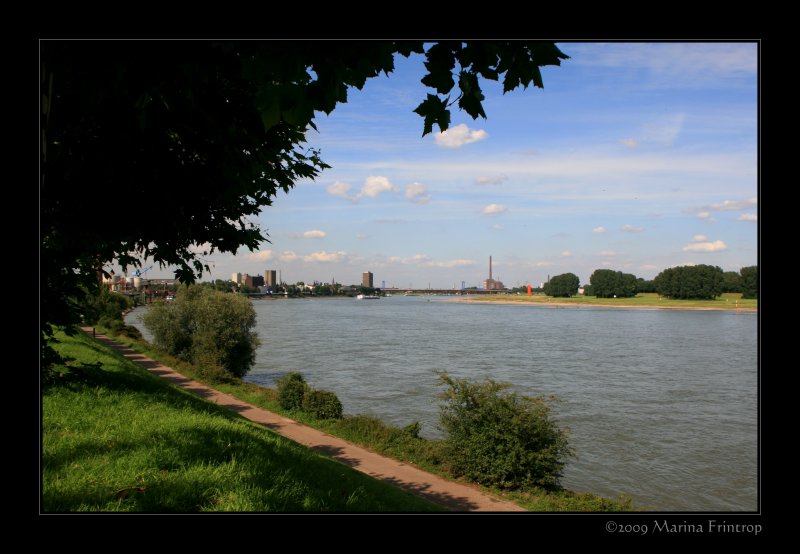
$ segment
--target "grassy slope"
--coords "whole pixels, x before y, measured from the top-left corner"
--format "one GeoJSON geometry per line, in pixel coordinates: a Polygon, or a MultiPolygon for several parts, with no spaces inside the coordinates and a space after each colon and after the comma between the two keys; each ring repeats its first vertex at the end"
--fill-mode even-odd
{"type": "Polygon", "coordinates": [[[62,337],[61,352],[76,359],[68,375],[44,390],[42,401],[42,507],[45,512],[87,511],[182,512],[209,511],[425,511],[438,509],[429,503],[395,487],[389,486],[315,453],[212,404],[170,386],[81,333],[75,337],[62,337]]]}
{"type": "Polygon", "coordinates": [[[757,310],[758,304],[758,299],[741,299],[741,294],[724,294],[713,300],[677,300],[660,297],[653,293],[642,293],[632,298],[600,298],[589,296],[578,296],[567,298],[558,298],[541,295],[533,295],[529,297],[525,295],[488,295],[476,299],[472,298],[467,301],[476,302],[512,302],[542,304],[566,304],[596,306],[623,307],[691,309],[696,308],[734,310],[737,306],[741,309],[757,310]]]}
{"type": "MultiPolygon", "coordinates": [[[[447,478],[453,479],[439,459],[440,443],[431,440],[411,438],[401,433],[399,429],[379,422],[376,418],[348,417],[341,421],[317,420],[302,412],[282,410],[278,404],[276,392],[272,389],[245,382],[233,383],[207,383],[217,389],[249,403],[286,416],[349,441],[447,478]]],[[[572,491],[547,491],[541,490],[512,493],[491,489],[492,493],[505,498],[531,511],[572,511],[576,512],[595,511],[608,512],[633,510],[630,499],[623,497],[612,500],[589,493],[576,493],[572,491]]],[[[182,374],[200,382],[208,382],[197,372],[188,364],[164,353],[145,342],[124,337],[115,337],[116,340],[147,356],[175,369],[182,374]]]]}

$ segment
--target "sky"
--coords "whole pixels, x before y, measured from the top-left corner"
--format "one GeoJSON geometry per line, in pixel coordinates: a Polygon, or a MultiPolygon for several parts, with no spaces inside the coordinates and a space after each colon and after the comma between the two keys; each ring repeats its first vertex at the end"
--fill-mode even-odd
{"type": "MultiPolygon", "coordinates": [[[[488,256],[493,256],[493,276],[508,286],[541,285],[548,277],[571,271],[587,284],[594,269],[614,269],[652,280],[661,270],[679,265],[710,264],[731,272],[757,263],[758,139],[758,52],[756,43],[558,43],[570,59],[542,69],[544,89],[531,87],[502,94],[502,84],[483,80],[485,119],[474,120],[453,106],[449,131],[422,136],[423,119],[412,111],[431,91],[418,81],[425,75],[422,56],[397,57],[395,72],[369,80],[361,91],[350,89],[347,103],[316,119],[318,130],[307,133],[308,146],[321,149],[321,158],[331,166],[312,181],[301,181],[288,193],[281,192],[256,220],[271,239],[257,251],[210,255],[211,272],[201,279],[229,279],[232,272],[262,274],[265,269],[279,270],[283,281],[360,283],[362,271],[373,271],[376,287],[453,288],[480,286],[488,276],[488,256]]],[[[171,270],[155,266],[146,277],[172,277],[171,270]]]]}

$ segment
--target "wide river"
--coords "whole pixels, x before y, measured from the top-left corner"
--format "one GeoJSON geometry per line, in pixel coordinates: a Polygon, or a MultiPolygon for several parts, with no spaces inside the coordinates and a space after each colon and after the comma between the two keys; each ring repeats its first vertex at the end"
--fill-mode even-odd
{"type": "MultiPolygon", "coordinates": [[[[467,303],[441,297],[387,297],[379,300],[332,299],[254,300],[261,343],[256,362],[245,380],[271,387],[287,371],[301,371],[312,386],[336,392],[348,414],[372,414],[400,426],[419,419],[423,436],[438,437],[438,371],[446,371],[453,376],[509,382],[522,394],[554,394],[562,400],[555,413],[561,425],[570,428],[570,442],[577,455],[566,466],[562,484],[571,490],[592,492],[612,498],[623,494],[631,497],[637,509],[679,511],[749,511],[757,509],[758,317],[749,312],[582,308],[467,303]]],[[[138,326],[137,309],[126,318],[138,326]]]]}

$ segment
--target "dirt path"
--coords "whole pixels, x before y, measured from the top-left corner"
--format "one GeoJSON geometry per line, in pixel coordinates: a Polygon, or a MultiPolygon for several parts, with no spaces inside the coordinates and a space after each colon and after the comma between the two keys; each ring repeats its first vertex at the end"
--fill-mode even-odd
{"type": "MultiPolygon", "coordinates": [[[[447,480],[409,465],[373,452],[299,423],[275,413],[254,406],[188,378],[165,366],[110,339],[106,335],[97,334],[96,339],[120,352],[125,357],[156,375],[181,387],[205,399],[235,411],[250,420],[265,426],[281,435],[375,478],[407,490],[418,496],[455,511],[488,511],[503,512],[524,510],[515,504],[492,497],[470,486],[447,480]]],[[[83,331],[92,334],[92,327],[83,327],[83,331]]]]}

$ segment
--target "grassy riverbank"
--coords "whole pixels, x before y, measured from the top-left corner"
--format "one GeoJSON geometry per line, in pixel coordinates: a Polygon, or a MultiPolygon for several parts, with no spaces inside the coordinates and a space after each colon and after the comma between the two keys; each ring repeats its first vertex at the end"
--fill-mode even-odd
{"type": "Polygon", "coordinates": [[[170,385],[81,333],[73,337],[60,336],[59,352],[74,359],[66,366],[58,367],[54,382],[42,388],[42,510],[48,512],[98,511],[105,512],[201,512],[205,511],[352,512],[405,512],[436,511],[440,508],[405,491],[380,482],[292,442],[215,405],[170,385]]]}
{"type": "MultiPolygon", "coordinates": [[[[452,479],[442,455],[440,442],[417,437],[414,433],[385,423],[376,418],[367,416],[347,416],[341,420],[318,420],[300,411],[287,411],[280,408],[275,390],[246,382],[220,383],[210,383],[187,363],[161,352],[146,342],[125,337],[115,337],[118,341],[197,381],[204,382],[217,389],[249,403],[286,416],[320,430],[439,475],[452,479]]],[[[536,490],[513,493],[490,489],[492,493],[514,502],[531,511],[560,511],[589,512],[623,511],[632,509],[630,501],[624,498],[611,500],[587,493],[577,493],[565,490],[558,491],[536,490]]]]}
{"type": "Polygon", "coordinates": [[[531,295],[533,296],[507,294],[485,295],[479,298],[459,299],[468,302],[505,303],[514,303],[559,306],[589,306],[627,308],[691,309],[706,310],[758,310],[758,299],[741,299],[741,294],[737,293],[724,294],[713,300],[680,300],[665,298],[653,293],[641,293],[631,298],[599,298],[591,296],[578,296],[567,298],[557,298],[544,295],[531,295]]]}

